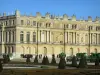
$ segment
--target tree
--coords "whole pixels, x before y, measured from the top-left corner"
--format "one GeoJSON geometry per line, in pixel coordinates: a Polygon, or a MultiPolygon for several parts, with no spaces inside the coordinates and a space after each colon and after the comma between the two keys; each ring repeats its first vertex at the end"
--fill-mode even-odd
{"type": "Polygon", "coordinates": [[[0,62],[0,73],[3,69],[3,67],[1,61],[0,62]]]}
{"type": "Polygon", "coordinates": [[[7,57],[7,61],[10,62],[10,58],[8,54],[7,57]]]}
{"type": "Polygon", "coordinates": [[[75,56],[73,56],[72,59],[72,67],[77,67],[77,60],[75,56]]]}
{"type": "Polygon", "coordinates": [[[82,55],[80,60],[78,68],[87,68],[87,64],[86,57],[83,55],[82,55]]]}
{"type": "Polygon", "coordinates": [[[61,56],[60,61],[58,65],[58,68],[61,69],[65,69],[66,67],[66,62],[64,57],[62,57],[61,56]]]}
{"type": "Polygon", "coordinates": [[[38,55],[36,55],[34,61],[35,64],[39,63],[38,62],[38,55]]]}
{"type": "Polygon", "coordinates": [[[3,55],[4,61],[2,62],[7,63],[11,60],[10,59],[9,55],[3,55]]]}
{"type": "Polygon", "coordinates": [[[52,59],[51,64],[56,64],[56,62],[55,55],[52,55],[52,59]]]}

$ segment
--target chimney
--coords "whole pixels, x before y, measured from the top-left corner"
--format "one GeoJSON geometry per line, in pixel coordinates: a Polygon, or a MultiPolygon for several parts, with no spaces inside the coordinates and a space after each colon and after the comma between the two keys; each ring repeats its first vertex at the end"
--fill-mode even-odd
{"type": "Polygon", "coordinates": [[[72,21],[76,21],[76,17],[73,13],[72,20],[72,21]]]}

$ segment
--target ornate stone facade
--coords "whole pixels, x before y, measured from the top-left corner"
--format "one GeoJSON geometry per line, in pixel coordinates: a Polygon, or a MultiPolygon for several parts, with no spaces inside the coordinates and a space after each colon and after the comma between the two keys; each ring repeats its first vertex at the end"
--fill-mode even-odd
{"type": "Polygon", "coordinates": [[[6,13],[5,13],[1,16],[0,17],[0,53],[12,53],[16,56],[18,56],[21,54],[47,54],[48,56],[54,53],[56,55],[62,52],[64,52],[68,55],[66,56],[75,55],[76,53],[80,53],[84,52],[88,54],[98,52],[100,52],[100,21],[98,17],[93,21],[92,20],[92,19],[89,15],[88,20],[82,20],[84,19],[78,20],[76,20],[76,16],[74,14],[70,19],[65,13],[62,17],[51,15],[48,13],[47,12],[45,16],[40,16],[42,15],[38,12],[37,11],[36,16],[28,15],[30,16],[25,15],[21,15],[19,11],[17,10],[16,10],[14,15],[6,15],[6,13]]]}

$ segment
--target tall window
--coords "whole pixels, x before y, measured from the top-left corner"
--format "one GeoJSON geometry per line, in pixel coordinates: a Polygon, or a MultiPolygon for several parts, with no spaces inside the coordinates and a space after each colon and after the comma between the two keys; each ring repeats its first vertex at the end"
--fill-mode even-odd
{"type": "Polygon", "coordinates": [[[36,21],[33,21],[33,26],[36,26],[36,21]]]}
{"type": "Polygon", "coordinates": [[[13,38],[13,43],[14,41],[14,31],[12,32],[13,38]]]}
{"type": "Polygon", "coordinates": [[[36,42],[36,32],[33,32],[33,42],[36,42]]]}
{"type": "Polygon", "coordinates": [[[7,48],[5,46],[5,53],[7,53],[7,48]]]}
{"type": "Polygon", "coordinates": [[[27,25],[30,25],[30,21],[28,19],[27,21],[27,25]]]}
{"type": "Polygon", "coordinates": [[[5,21],[5,25],[7,25],[7,21],[5,21]]]}
{"type": "Polygon", "coordinates": [[[20,33],[20,43],[23,43],[24,41],[24,34],[22,30],[20,33]]]}
{"type": "Polygon", "coordinates": [[[21,25],[25,24],[24,23],[23,19],[22,21],[21,19],[21,25]]]}
{"type": "Polygon", "coordinates": [[[15,23],[14,19],[12,22],[13,26],[15,23]]]}
{"type": "Polygon", "coordinates": [[[9,42],[11,42],[11,31],[9,31],[9,42]]]}
{"type": "Polygon", "coordinates": [[[9,20],[9,25],[11,25],[11,20],[9,20]]]}
{"type": "Polygon", "coordinates": [[[27,32],[27,35],[26,38],[28,44],[30,41],[30,32],[27,32]]]}

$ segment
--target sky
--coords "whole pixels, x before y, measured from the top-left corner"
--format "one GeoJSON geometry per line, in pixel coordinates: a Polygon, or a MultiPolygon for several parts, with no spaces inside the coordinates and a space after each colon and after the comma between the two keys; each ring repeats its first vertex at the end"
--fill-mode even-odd
{"type": "Polygon", "coordinates": [[[14,13],[15,10],[19,10],[21,14],[25,14],[29,15],[31,13],[35,16],[37,11],[38,12],[39,12],[44,16],[46,12],[48,12],[53,15],[58,15],[63,16],[61,15],[66,14],[71,17],[74,13],[75,14],[78,20],[79,19],[82,17],[84,17],[84,19],[87,19],[89,15],[90,16],[91,16],[94,20],[96,16],[100,17],[100,0],[0,0],[0,13],[1,13],[5,12],[11,14],[9,13],[14,13]]]}

